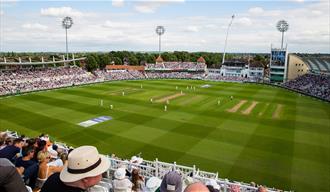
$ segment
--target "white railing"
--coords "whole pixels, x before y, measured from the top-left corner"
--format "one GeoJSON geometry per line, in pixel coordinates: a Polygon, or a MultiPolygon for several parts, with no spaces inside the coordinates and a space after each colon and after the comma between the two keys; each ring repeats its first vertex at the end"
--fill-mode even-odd
{"type": "MultiPolygon", "coordinates": [[[[190,167],[181,165],[177,165],[174,161],[174,163],[161,162],[156,159],[153,161],[145,160],[140,164],[131,163],[127,160],[123,160],[115,158],[109,157],[111,164],[109,171],[113,172],[120,167],[124,167],[130,170],[133,168],[137,168],[140,170],[140,174],[146,178],[155,177],[162,179],[167,172],[175,170],[179,172],[182,175],[183,179],[190,177],[196,181],[200,181],[205,183],[211,179],[215,180],[221,188],[220,191],[227,192],[233,187],[240,188],[240,192],[253,192],[257,191],[257,188],[246,183],[233,181],[229,181],[228,179],[224,179],[218,178],[218,173],[207,172],[196,169],[196,166],[190,167]]],[[[268,188],[268,192],[274,192],[279,190],[268,188]]]]}

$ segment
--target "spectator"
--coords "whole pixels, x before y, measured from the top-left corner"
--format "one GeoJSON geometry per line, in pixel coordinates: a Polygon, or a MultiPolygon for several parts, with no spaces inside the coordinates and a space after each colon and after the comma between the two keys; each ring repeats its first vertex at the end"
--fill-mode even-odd
{"type": "Polygon", "coordinates": [[[61,171],[63,167],[61,166],[52,166],[48,165],[49,161],[51,158],[50,153],[48,152],[40,151],[38,154],[39,168],[38,172],[38,176],[37,180],[36,185],[37,188],[41,189],[43,185],[49,176],[50,176],[54,173],[60,172],[61,171]]]}
{"type": "Polygon", "coordinates": [[[146,187],[145,191],[148,192],[160,192],[160,187],[162,180],[161,180],[157,177],[152,177],[148,179],[146,183],[146,187]]]}
{"type": "Polygon", "coordinates": [[[137,169],[133,169],[132,174],[132,181],[133,185],[132,190],[136,192],[143,192],[145,187],[144,179],[143,177],[139,175],[139,170],[137,169]]]}
{"type": "Polygon", "coordinates": [[[62,160],[58,157],[58,153],[55,150],[51,149],[48,151],[50,155],[50,159],[48,163],[48,166],[55,166],[60,167],[64,165],[62,160]]]}
{"type": "Polygon", "coordinates": [[[176,171],[169,171],[164,177],[161,184],[160,188],[160,192],[181,192],[182,190],[182,178],[180,174],[176,171]]]}
{"type": "Polygon", "coordinates": [[[68,158],[68,154],[63,152],[60,154],[60,158],[62,161],[62,162],[64,166],[67,162],[68,158]]]}
{"type": "Polygon", "coordinates": [[[230,186],[230,192],[240,192],[240,186],[238,185],[233,185],[235,184],[231,185],[230,186]]]}
{"type": "Polygon", "coordinates": [[[0,158],[0,191],[3,192],[26,192],[28,191],[24,184],[24,183],[19,174],[16,170],[14,166],[8,159],[4,158],[0,158]]]}
{"type": "Polygon", "coordinates": [[[213,179],[210,180],[206,182],[206,186],[207,186],[210,192],[219,192],[220,190],[220,185],[213,179]]]}
{"type": "Polygon", "coordinates": [[[119,168],[115,171],[114,175],[115,179],[113,181],[113,186],[114,192],[127,192],[131,191],[133,184],[130,180],[126,178],[126,169],[124,168],[119,168]]]}
{"type": "Polygon", "coordinates": [[[49,177],[43,186],[40,192],[74,192],[78,192],[83,191],[99,183],[102,177],[102,173],[109,169],[110,163],[108,159],[104,156],[99,154],[96,148],[92,146],[82,146],[75,149],[69,154],[68,159],[68,164],[64,166],[64,167],[60,174],[56,173],[49,177]]]}
{"type": "Polygon", "coordinates": [[[33,159],[34,155],[34,151],[33,147],[24,147],[22,151],[23,157],[18,158],[15,165],[18,169],[23,168],[24,171],[22,172],[25,183],[34,188],[37,176],[38,176],[38,171],[39,167],[36,161],[33,159]]]}
{"type": "Polygon", "coordinates": [[[328,75],[327,75],[306,74],[287,82],[283,84],[284,87],[298,91],[310,95],[324,99],[330,101],[330,76],[328,75]]]}
{"type": "Polygon", "coordinates": [[[202,183],[201,182],[197,182],[192,184],[191,184],[186,187],[184,191],[185,192],[209,192],[208,188],[202,183]]]}
{"type": "Polygon", "coordinates": [[[257,190],[257,192],[267,192],[267,189],[265,187],[261,186],[259,186],[257,190]]]}
{"type": "Polygon", "coordinates": [[[24,167],[26,169],[30,166],[37,163],[33,159],[35,150],[31,147],[25,147],[22,149],[22,153],[23,157],[18,158],[15,164],[16,167],[24,167]]]}
{"type": "Polygon", "coordinates": [[[0,151],[0,158],[6,158],[11,161],[14,162],[15,162],[17,158],[21,156],[21,150],[24,144],[24,142],[22,138],[17,138],[13,141],[13,145],[8,145],[1,150],[0,151]]]}

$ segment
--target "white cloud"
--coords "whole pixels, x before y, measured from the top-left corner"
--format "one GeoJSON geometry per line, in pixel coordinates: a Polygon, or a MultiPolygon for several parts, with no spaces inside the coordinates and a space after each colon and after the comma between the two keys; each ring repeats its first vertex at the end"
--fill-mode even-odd
{"type": "Polygon", "coordinates": [[[315,15],[319,16],[323,15],[323,12],[319,10],[312,10],[311,13],[315,15]]]}
{"type": "MultiPolygon", "coordinates": [[[[144,15],[144,17],[136,17],[137,13],[129,13],[125,10],[120,10],[124,12],[116,13],[100,12],[87,19],[79,19],[70,30],[68,35],[69,41],[69,50],[82,51],[98,51],[118,50],[151,51],[158,49],[158,38],[155,32],[155,27],[160,24],[165,26],[166,31],[162,38],[164,51],[184,50],[193,51],[223,51],[223,46],[228,25],[231,15],[216,14],[210,18],[204,11],[194,11],[184,16],[170,14],[166,17],[161,18],[156,15],[144,15]]],[[[269,52],[269,47],[271,43],[280,45],[281,35],[276,29],[276,22],[281,19],[289,21],[290,29],[285,35],[285,40],[289,45],[289,50],[293,52],[325,52],[329,50],[329,2],[312,2],[307,4],[303,4],[293,8],[283,9],[260,8],[252,7],[242,12],[237,12],[228,39],[228,52],[269,52]],[[252,14],[257,13],[261,15],[252,14]]],[[[64,51],[65,46],[65,31],[60,26],[60,18],[56,19],[47,17],[38,18],[26,16],[11,21],[9,16],[6,28],[2,31],[2,44],[5,50],[26,50],[43,50],[45,44],[49,45],[46,50],[53,51],[64,51]],[[22,30],[22,24],[26,23],[24,29],[36,29],[34,30],[22,30]],[[40,23],[47,24],[44,28],[40,23]],[[39,21],[37,24],[30,21],[39,21]]],[[[134,6],[143,3],[138,1],[130,2],[124,0],[127,5],[134,6]]],[[[161,3],[154,12],[162,6],[169,4],[161,3]]],[[[88,14],[83,12],[84,16],[88,14]]]]}
{"type": "Polygon", "coordinates": [[[196,26],[189,26],[183,31],[190,32],[198,32],[199,30],[200,29],[196,26]]]}
{"type": "Polygon", "coordinates": [[[27,24],[23,24],[22,27],[22,28],[27,29],[37,30],[41,30],[44,31],[48,29],[48,27],[44,25],[37,23],[25,23],[27,24]]]}
{"type": "Polygon", "coordinates": [[[112,6],[117,7],[123,7],[124,5],[124,0],[112,0],[112,6]]]}
{"type": "Polygon", "coordinates": [[[134,9],[138,12],[143,13],[154,13],[158,7],[162,6],[161,5],[157,3],[147,2],[140,2],[142,3],[137,3],[139,4],[135,5],[134,9]]]}
{"type": "Polygon", "coordinates": [[[108,20],[104,22],[103,27],[110,28],[118,28],[116,29],[121,28],[131,28],[132,26],[131,24],[133,23],[121,22],[116,22],[108,20]]]}
{"type": "Polygon", "coordinates": [[[252,7],[254,8],[250,8],[248,11],[250,14],[255,15],[259,15],[263,13],[264,13],[264,9],[260,7],[252,7]]]}
{"type": "Polygon", "coordinates": [[[237,18],[235,22],[235,19],[233,23],[234,23],[235,26],[237,24],[243,26],[251,26],[253,23],[251,19],[246,17],[240,17],[242,18],[237,18]]]}
{"type": "Polygon", "coordinates": [[[137,12],[144,13],[153,13],[162,6],[172,3],[182,3],[186,0],[153,0],[151,1],[142,1],[136,2],[134,8],[137,12]]]}
{"type": "Polygon", "coordinates": [[[4,15],[4,11],[2,10],[0,10],[0,16],[4,15]]]}
{"type": "Polygon", "coordinates": [[[70,16],[75,17],[79,17],[83,16],[83,13],[77,10],[73,9],[70,7],[51,7],[49,8],[42,8],[40,12],[42,14],[40,15],[46,16],[61,17],[70,16]]]}

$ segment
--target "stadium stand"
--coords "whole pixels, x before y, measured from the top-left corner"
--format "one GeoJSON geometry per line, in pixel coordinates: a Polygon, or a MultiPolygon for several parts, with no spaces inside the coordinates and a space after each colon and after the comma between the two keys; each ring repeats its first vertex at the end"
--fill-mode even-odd
{"type": "MultiPolygon", "coordinates": [[[[0,71],[0,95],[10,95],[34,91],[52,89],[77,85],[87,84],[107,81],[120,80],[153,79],[201,79],[217,81],[242,82],[255,82],[254,78],[249,78],[238,76],[223,76],[217,73],[205,73],[205,63],[193,63],[185,62],[181,63],[175,62],[161,62],[163,63],[151,64],[146,64],[145,68],[138,66],[111,66],[104,70],[96,70],[92,73],[88,72],[82,68],[74,66],[68,67],[34,68],[0,71]]],[[[318,98],[323,100],[330,101],[330,77],[325,73],[308,73],[283,84],[281,86],[285,88],[318,98]]],[[[323,62],[323,67],[327,70],[326,62],[323,62]]]]}
{"type": "Polygon", "coordinates": [[[330,74],[330,57],[327,55],[315,55],[301,54],[297,54],[308,66],[310,71],[314,73],[317,73],[330,74]]]}
{"type": "Polygon", "coordinates": [[[145,70],[148,71],[204,71],[206,70],[206,66],[205,63],[201,63],[199,62],[195,63],[191,62],[162,62],[154,64],[147,63],[145,66],[145,70]]]}
{"type": "MultiPolygon", "coordinates": [[[[100,173],[106,170],[100,182],[91,181],[90,187],[88,191],[94,192],[105,191],[133,191],[153,191],[160,190],[164,187],[168,190],[169,188],[175,191],[183,191],[186,187],[193,183],[200,182],[218,191],[229,192],[239,191],[246,192],[253,192],[260,191],[261,188],[269,192],[278,191],[277,189],[258,186],[241,182],[231,181],[227,179],[222,179],[218,177],[218,173],[214,173],[202,171],[196,168],[196,166],[191,167],[170,163],[162,162],[157,160],[151,161],[145,160],[140,157],[133,156],[131,160],[121,159],[113,155],[107,157],[108,162],[104,162],[104,157],[100,157],[101,163],[91,169],[99,169],[100,173]]],[[[36,138],[30,138],[19,136],[16,132],[8,131],[0,132],[1,146],[7,147],[11,145],[3,142],[7,139],[15,139],[20,138],[25,141],[24,148],[33,146],[36,151],[39,146],[43,147],[39,154],[48,154],[55,150],[59,156],[52,156],[52,161],[59,160],[61,155],[70,153],[68,162],[67,158],[62,159],[63,164],[70,168],[61,169],[61,178],[59,173],[50,173],[44,187],[41,191],[52,191],[49,187],[54,186],[56,180],[59,182],[57,188],[62,187],[67,188],[63,184],[62,179],[71,183],[71,184],[87,175],[90,169],[77,169],[77,167],[70,172],[68,169],[79,165],[81,154],[94,154],[92,155],[82,155],[93,162],[98,162],[98,153],[96,148],[91,146],[85,146],[79,147],[75,150],[63,143],[55,142],[52,143],[48,136],[43,134],[36,138]],[[77,176],[73,176],[72,171],[84,170],[84,174],[77,176]]],[[[33,182],[32,175],[28,179],[23,180],[27,188],[39,189],[33,182]]],[[[20,167],[16,163],[17,173],[23,176],[28,169],[19,172],[20,167]]],[[[51,159],[49,154],[47,161],[51,159]]],[[[0,160],[4,158],[0,155],[0,160]]],[[[17,180],[17,183],[22,182],[17,180]]],[[[17,155],[20,156],[19,152],[17,155]]]]}
{"type": "Polygon", "coordinates": [[[303,93],[311,96],[330,101],[330,76],[326,75],[312,74],[306,74],[304,75],[299,77],[291,81],[289,81],[283,84],[284,87],[303,93]]]}
{"type": "Polygon", "coordinates": [[[78,67],[58,67],[54,68],[30,69],[26,70],[4,71],[0,71],[0,95],[13,94],[20,92],[28,92],[38,90],[51,89],[89,83],[98,82],[99,80],[96,76],[78,67]]]}

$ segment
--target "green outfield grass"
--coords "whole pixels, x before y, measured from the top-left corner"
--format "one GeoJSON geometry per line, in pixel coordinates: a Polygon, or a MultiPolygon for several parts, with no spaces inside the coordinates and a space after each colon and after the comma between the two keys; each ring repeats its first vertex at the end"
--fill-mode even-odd
{"type": "Polygon", "coordinates": [[[286,190],[305,191],[330,191],[330,104],[278,88],[263,85],[180,80],[151,80],[147,81],[120,81],[34,93],[12,97],[2,97],[0,101],[0,130],[10,129],[29,136],[36,136],[43,132],[50,135],[52,139],[65,142],[71,146],[90,145],[97,146],[100,151],[105,154],[114,153],[120,157],[128,158],[142,151],[143,158],[151,160],[157,158],[161,161],[174,162],[190,166],[195,165],[205,171],[219,172],[221,178],[248,182],[253,181],[257,183],[286,190]],[[76,125],[81,122],[104,115],[110,116],[114,119],[86,128],[76,125]],[[171,99],[166,112],[164,110],[164,103],[160,102],[150,103],[150,97],[155,101],[174,95],[178,96],[171,99]],[[211,88],[200,88],[205,84],[211,84],[211,88]],[[101,99],[104,99],[104,107],[99,105],[101,99]],[[240,108],[236,105],[245,99],[240,108]],[[114,106],[113,110],[108,109],[110,105],[114,106]],[[254,102],[258,102],[255,106],[251,107],[254,102]],[[126,96],[121,96],[124,90],[126,96]],[[178,94],[182,90],[184,95],[178,94]],[[196,90],[190,89],[192,85],[196,90]],[[231,101],[230,96],[235,97],[231,101]],[[220,99],[220,105],[216,104],[220,99]]]}

